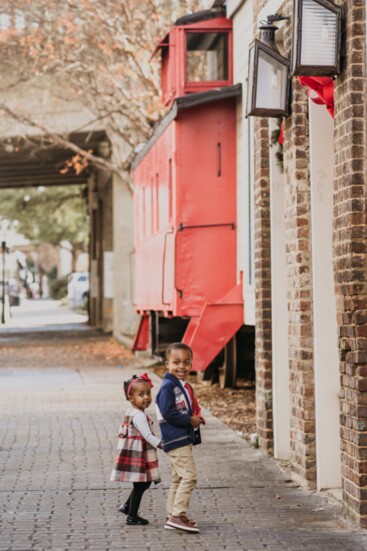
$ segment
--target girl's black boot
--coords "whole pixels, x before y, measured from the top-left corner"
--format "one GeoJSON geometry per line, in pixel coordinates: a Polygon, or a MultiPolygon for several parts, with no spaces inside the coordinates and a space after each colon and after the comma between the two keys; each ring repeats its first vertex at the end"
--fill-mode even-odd
{"type": "Polygon", "coordinates": [[[124,503],[119,509],[120,512],[126,515],[128,515],[128,511],[129,507],[128,508],[128,503],[124,503]]]}
{"type": "Polygon", "coordinates": [[[128,515],[127,518],[127,525],[145,525],[149,524],[149,521],[137,515],[135,516],[128,515]]]}

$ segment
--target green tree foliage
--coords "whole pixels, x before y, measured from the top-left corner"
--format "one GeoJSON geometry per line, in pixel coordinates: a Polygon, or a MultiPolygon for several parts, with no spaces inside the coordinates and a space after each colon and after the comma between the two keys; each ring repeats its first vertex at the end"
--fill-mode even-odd
{"type": "Polygon", "coordinates": [[[57,186],[48,188],[30,188],[6,189],[0,190],[0,217],[13,221],[18,220],[17,231],[31,241],[38,243],[48,243],[59,247],[62,241],[69,241],[72,245],[74,253],[85,250],[88,242],[88,231],[86,201],[83,197],[84,186],[57,186]]]}

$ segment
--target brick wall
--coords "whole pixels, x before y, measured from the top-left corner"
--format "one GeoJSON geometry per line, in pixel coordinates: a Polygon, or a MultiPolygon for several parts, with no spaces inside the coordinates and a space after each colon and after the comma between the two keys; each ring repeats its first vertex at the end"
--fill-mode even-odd
{"type": "Polygon", "coordinates": [[[272,389],[272,372],[271,285],[270,229],[270,200],[269,177],[269,140],[268,119],[256,118],[254,125],[255,155],[254,186],[255,210],[255,286],[256,304],[255,308],[256,326],[255,354],[256,362],[256,405],[257,431],[259,438],[259,446],[266,452],[271,453],[273,449],[272,389]]]}
{"type": "Polygon", "coordinates": [[[335,170],[334,193],[334,258],[341,379],[341,435],[343,498],[347,513],[363,527],[367,527],[367,280],[366,217],[366,57],[365,2],[360,0],[347,0],[344,5],[345,27],[344,31],[345,61],[342,74],[335,80],[335,170]]]}
{"type": "Polygon", "coordinates": [[[292,467],[297,477],[311,488],[315,487],[316,475],[314,376],[313,351],[311,250],[310,194],[307,101],[307,92],[294,78],[293,88],[292,115],[286,120],[285,127],[284,158],[286,185],[286,221],[289,333],[289,356],[291,407],[291,435],[290,433],[292,467]]]}
{"type": "MultiPolygon", "coordinates": [[[[335,171],[334,194],[334,261],[341,378],[341,433],[343,497],[347,513],[363,527],[367,527],[367,306],[366,133],[366,54],[365,3],[361,0],[347,0],[343,5],[345,21],[343,35],[345,55],[343,73],[335,80],[335,171]]],[[[292,466],[298,478],[312,488],[316,480],[315,445],[312,298],[309,164],[307,101],[306,90],[293,79],[292,115],[285,122],[284,160],[287,198],[286,203],[288,282],[290,382],[291,398],[291,432],[292,466]]],[[[268,129],[266,120],[257,119],[255,124],[256,278],[256,326],[257,398],[258,429],[261,448],[271,451],[272,446],[270,278],[269,168],[267,158],[268,129]]],[[[285,43],[286,55],[290,54],[291,25],[285,27],[285,43]]],[[[287,0],[277,12],[292,15],[292,3],[287,0]]]]}
{"type": "MultiPolygon", "coordinates": [[[[308,141],[307,90],[293,80],[292,115],[286,119],[284,150],[284,158],[286,189],[286,207],[288,282],[290,390],[291,394],[291,440],[292,466],[297,477],[311,488],[315,486],[316,473],[313,358],[312,313],[310,201],[308,141]]],[[[255,267],[256,289],[256,373],[257,395],[257,427],[261,448],[271,453],[273,445],[272,418],[271,298],[270,219],[269,184],[269,136],[267,119],[256,118],[255,127],[255,267]]],[[[285,51],[290,55],[291,37],[291,25],[285,25],[285,51]]],[[[292,14],[292,3],[287,0],[278,13],[292,14]]]]}
{"type": "MultiPolygon", "coordinates": [[[[308,100],[306,88],[299,85],[297,78],[292,78],[292,113],[285,120],[284,162],[286,186],[286,221],[289,333],[289,356],[291,408],[291,432],[290,436],[292,468],[299,481],[313,489],[316,484],[315,401],[314,396],[313,332],[312,299],[311,230],[310,175],[309,171],[308,100]]],[[[284,44],[287,57],[290,57],[292,32],[292,25],[285,25],[284,44]]],[[[292,21],[293,3],[287,0],[280,12],[290,16],[292,21]]]]}
{"type": "MultiPolygon", "coordinates": [[[[271,304],[271,253],[270,230],[270,193],[269,162],[269,127],[267,118],[254,117],[254,177],[255,225],[254,245],[255,253],[255,357],[256,375],[256,408],[257,430],[260,447],[265,453],[273,454],[273,421],[272,398],[272,337],[271,304]]],[[[258,0],[253,6],[254,33],[258,37],[257,16],[265,4],[267,0],[258,0]]]]}

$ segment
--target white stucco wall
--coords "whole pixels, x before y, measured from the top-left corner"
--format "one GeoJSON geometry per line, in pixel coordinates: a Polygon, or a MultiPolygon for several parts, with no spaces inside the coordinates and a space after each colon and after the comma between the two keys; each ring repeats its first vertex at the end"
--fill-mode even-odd
{"type": "MultiPolygon", "coordinates": [[[[272,146],[269,155],[271,228],[271,283],[272,319],[272,365],[273,375],[272,379],[273,397],[273,417],[274,455],[276,459],[288,459],[290,455],[290,430],[291,408],[289,381],[288,325],[289,321],[287,290],[286,228],[285,211],[285,178],[279,167],[275,155],[277,146],[272,146]]],[[[270,133],[277,128],[277,119],[269,119],[269,127],[270,133]]]]}
{"type": "Polygon", "coordinates": [[[114,253],[114,297],[113,320],[113,334],[117,338],[124,344],[129,345],[138,327],[139,317],[135,312],[132,302],[133,298],[132,279],[132,260],[131,255],[134,245],[133,197],[126,184],[118,175],[114,175],[113,180],[113,231],[114,253]]]}
{"type": "Polygon", "coordinates": [[[337,332],[336,302],[334,290],[333,256],[332,251],[333,192],[334,150],[334,126],[332,118],[324,106],[317,105],[309,100],[310,140],[310,166],[312,233],[312,257],[314,345],[315,409],[316,431],[316,451],[317,489],[336,488],[341,486],[340,442],[339,429],[339,393],[340,389],[337,332]]]}
{"type": "Polygon", "coordinates": [[[253,17],[252,0],[243,1],[231,0],[227,3],[227,16],[233,18],[234,70],[234,83],[242,83],[243,91],[242,100],[238,100],[237,111],[237,222],[238,226],[237,241],[237,251],[238,273],[243,272],[245,311],[244,319],[246,325],[255,325],[254,261],[254,219],[253,196],[253,120],[245,118],[245,106],[247,90],[248,57],[249,45],[253,38],[253,17]]]}

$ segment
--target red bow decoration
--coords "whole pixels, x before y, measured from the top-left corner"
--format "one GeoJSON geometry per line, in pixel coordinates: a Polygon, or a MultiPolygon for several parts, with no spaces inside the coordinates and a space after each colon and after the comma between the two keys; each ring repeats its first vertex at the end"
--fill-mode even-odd
{"type": "Polygon", "coordinates": [[[148,383],[151,389],[154,386],[150,378],[147,373],[144,374],[138,377],[138,380],[142,380],[148,382],[148,383]]]}
{"type": "Polygon", "coordinates": [[[334,119],[334,81],[332,77],[300,76],[298,80],[300,84],[308,87],[308,93],[311,100],[315,103],[320,105],[325,104],[328,111],[334,119]],[[317,93],[317,97],[311,97],[310,92],[312,90],[317,93]]]}
{"type": "MultiPolygon", "coordinates": [[[[316,104],[321,105],[325,105],[330,115],[334,118],[334,81],[332,77],[299,76],[298,80],[300,84],[308,88],[308,94],[311,100],[316,104]],[[317,94],[317,97],[311,97],[311,90],[317,94]]],[[[278,141],[279,144],[283,144],[284,140],[284,119],[281,125],[278,141]]]]}
{"type": "Polygon", "coordinates": [[[283,119],[280,127],[280,131],[278,139],[278,143],[281,145],[283,145],[284,141],[284,130],[285,124],[283,119]]]}
{"type": "Polygon", "coordinates": [[[131,388],[134,383],[141,381],[147,382],[151,388],[154,386],[150,378],[147,373],[144,374],[133,379],[128,386],[126,394],[128,398],[130,395],[131,388]]]}

